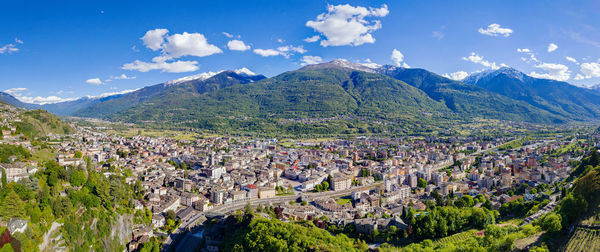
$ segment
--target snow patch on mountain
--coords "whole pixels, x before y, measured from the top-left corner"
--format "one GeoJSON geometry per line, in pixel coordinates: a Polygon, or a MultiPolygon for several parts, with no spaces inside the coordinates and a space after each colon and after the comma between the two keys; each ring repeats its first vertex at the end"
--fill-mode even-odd
{"type": "Polygon", "coordinates": [[[174,85],[194,80],[198,80],[202,81],[212,77],[224,71],[221,71],[223,70],[215,72],[209,71],[211,72],[205,72],[189,76],[183,77],[178,79],[165,82],[164,85],[167,86],[174,85]]]}

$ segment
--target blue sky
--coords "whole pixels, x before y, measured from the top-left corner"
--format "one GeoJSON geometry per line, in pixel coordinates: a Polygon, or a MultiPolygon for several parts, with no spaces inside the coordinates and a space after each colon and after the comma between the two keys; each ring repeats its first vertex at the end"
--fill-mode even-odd
{"type": "Polygon", "coordinates": [[[257,73],[272,76],[300,67],[304,64],[341,58],[360,63],[390,64],[423,68],[458,79],[473,72],[504,66],[511,66],[533,76],[563,80],[579,85],[600,85],[600,1],[317,1],[167,1],[42,1],[22,1],[4,2],[0,12],[0,90],[5,90],[25,101],[41,103],[134,89],[199,73],[245,67],[257,73]]]}

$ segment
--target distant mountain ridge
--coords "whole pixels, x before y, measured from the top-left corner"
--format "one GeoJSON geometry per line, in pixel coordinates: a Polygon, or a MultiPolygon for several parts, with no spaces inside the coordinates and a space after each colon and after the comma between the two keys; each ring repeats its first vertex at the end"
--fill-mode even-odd
{"type": "MultiPolygon", "coordinates": [[[[306,131],[305,125],[315,119],[334,118],[356,118],[344,125],[343,120],[337,122],[335,131],[354,132],[359,125],[370,127],[356,121],[361,118],[368,120],[392,122],[396,125],[423,125],[435,124],[442,120],[482,118],[539,123],[563,123],[571,121],[593,121],[600,117],[600,92],[574,86],[564,82],[533,78],[513,68],[503,68],[476,73],[461,81],[452,80],[423,69],[398,67],[389,65],[373,68],[368,65],[339,60],[310,65],[269,78],[256,74],[245,68],[232,71],[221,71],[198,74],[159,84],[145,87],[132,92],[95,99],[82,99],[58,104],[42,105],[43,108],[58,114],[100,118],[117,121],[167,124],[175,127],[217,129],[241,129],[251,131],[275,130],[306,131]]],[[[6,97],[0,95],[2,99],[17,103],[17,99],[6,97]]],[[[320,130],[327,132],[332,130],[330,125],[320,130]]]]}
{"type": "Polygon", "coordinates": [[[475,74],[468,77],[462,81],[508,97],[531,104],[533,106],[570,119],[581,121],[600,118],[600,94],[587,89],[575,86],[566,82],[544,79],[540,79],[528,76],[512,68],[503,67],[495,71],[488,71],[475,74]]]}
{"type": "Polygon", "coordinates": [[[267,78],[261,75],[249,75],[245,73],[238,74],[234,71],[219,71],[221,72],[208,75],[196,75],[197,78],[180,79],[174,82],[170,82],[169,84],[163,83],[151,86],[145,87],[117,98],[89,106],[73,113],[74,116],[107,118],[111,115],[124,111],[156,97],[161,97],[168,96],[175,100],[179,100],[184,96],[197,94],[216,90],[233,84],[248,83],[267,78]],[[232,76],[238,77],[239,82],[224,80],[222,79],[228,77],[233,78],[232,76]]]}
{"type": "Polygon", "coordinates": [[[151,98],[172,86],[189,83],[200,83],[222,72],[232,72],[237,74],[246,78],[251,82],[266,78],[262,75],[257,74],[244,67],[240,69],[229,71],[223,71],[202,73],[177,79],[127,92],[102,96],[94,97],[85,96],[75,100],[55,103],[50,103],[41,105],[22,102],[13,96],[4,92],[0,92],[0,100],[17,107],[27,109],[43,109],[58,115],[67,116],[101,117],[121,111],[138,104],[151,98]]]}
{"type": "Polygon", "coordinates": [[[554,115],[548,112],[521,101],[516,101],[508,97],[486,90],[482,88],[449,79],[423,69],[415,68],[406,68],[387,65],[377,69],[378,72],[406,82],[424,91],[433,99],[444,103],[448,108],[457,113],[467,115],[477,115],[481,117],[506,120],[542,123],[561,123],[567,121],[564,117],[554,115]]]}

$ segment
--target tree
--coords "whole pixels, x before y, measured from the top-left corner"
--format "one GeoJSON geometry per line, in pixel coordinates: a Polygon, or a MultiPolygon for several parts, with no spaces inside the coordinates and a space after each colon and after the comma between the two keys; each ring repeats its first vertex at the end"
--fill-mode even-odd
{"type": "Polygon", "coordinates": [[[315,191],[319,192],[322,191],[322,185],[321,184],[317,184],[316,186],[315,184],[315,191]]]}
{"type": "Polygon", "coordinates": [[[3,189],[7,184],[7,176],[4,168],[1,169],[2,175],[1,179],[2,187],[3,189]]]}
{"type": "Polygon", "coordinates": [[[82,158],[82,156],[83,156],[81,151],[76,151],[75,155],[73,156],[76,158],[82,158]]]}
{"type": "Polygon", "coordinates": [[[425,179],[421,178],[420,179],[419,177],[418,182],[417,184],[419,188],[425,188],[427,185],[427,181],[425,179]]]}
{"type": "Polygon", "coordinates": [[[9,220],[12,218],[19,218],[25,216],[25,210],[23,201],[20,198],[18,194],[11,189],[5,197],[3,201],[0,206],[0,214],[5,220],[9,220]]]}
{"type": "Polygon", "coordinates": [[[466,207],[471,207],[475,205],[473,204],[475,204],[472,196],[468,195],[465,195],[461,198],[464,202],[466,207]]]}
{"type": "Polygon", "coordinates": [[[540,218],[539,223],[540,226],[543,230],[551,233],[560,231],[562,229],[561,218],[560,216],[555,213],[548,213],[540,218]]]}
{"type": "Polygon", "coordinates": [[[566,197],[561,201],[560,206],[560,213],[563,220],[565,224],[571,223],[573,221],[586,211],[587,211],[588,205],[587,201],[580,196],[575,196],[571,193],[568,193],[566,197]]]}
{"type": "Polygon", "coordinates": [[[594,149],[590,155],[589,159],[588,157],[587,165],[591,165],[593,167],[600,165],[600,153],[597,151],[599,150],[594,149]]]}
{"type": "Polygon", "coordinates": [[[85,184],[87,179],[84,171],[79,169],[74,169],[76,170],[73,170],[70,176],[70,181],[71,185],[76,186],[81,186],[85,184]]]}
{"type": "Polygon", "coordinates": [[[442,206],[444,204],[443,197],[438,191],[437,189],[435,190],[431,193],[431,196],[435,199],[437,207],[438,206],[442,206]]]}
{"type": "Polygon", "coordinates": [[[329,183],[327,181],[323,181],[322,186],[324,191],[325,189],[325,191],[329,190],[329,183]]]}
{"type": "Polygon", "coordinates": [[[489,210],[492,210],[493,206],[490,200],[488,199],[486,199],[482,205],[482,207],[483,207],[489,210]]]}
{"type": "Polygon", "coordinates": [[[6,243],[1,249],[0,247],[0,252],[13,252],[14,250],[11,244],[10,243],[6,243]]]}
{"type": "Polygon", "coordinates": [[[442,218],[438,223],[439,236],[444,237],[448,235],[448,229],[447,222],[445,218],[442,218]]]}
{"type": "Polygon", "coordinates": [[[165,212],[165,217],[166,219],[175,220],[176,216],[176,213],[172,210],[167,210],[169,211],[165,212]]]}

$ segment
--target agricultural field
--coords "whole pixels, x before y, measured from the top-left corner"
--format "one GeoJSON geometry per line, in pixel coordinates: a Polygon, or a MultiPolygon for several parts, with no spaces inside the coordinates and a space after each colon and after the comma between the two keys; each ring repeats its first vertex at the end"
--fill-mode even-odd
{"type": "Polygon", "coordinates": [[[452,235],[432,241],[434,246],[441,244],[448,243],[455,243],[455,244],[459,242],[470,238],[474,236],[477,231],[478,230],[471,229],[473,230],[469,230],[452,235]]]}
{"type": "Polygon", "coordinates": [[[600,251],[600,230],[580,227],[578,227],[573,234],[568,242],[565,246],[563,251],[568,252],[591,251],[600,251]]]}

